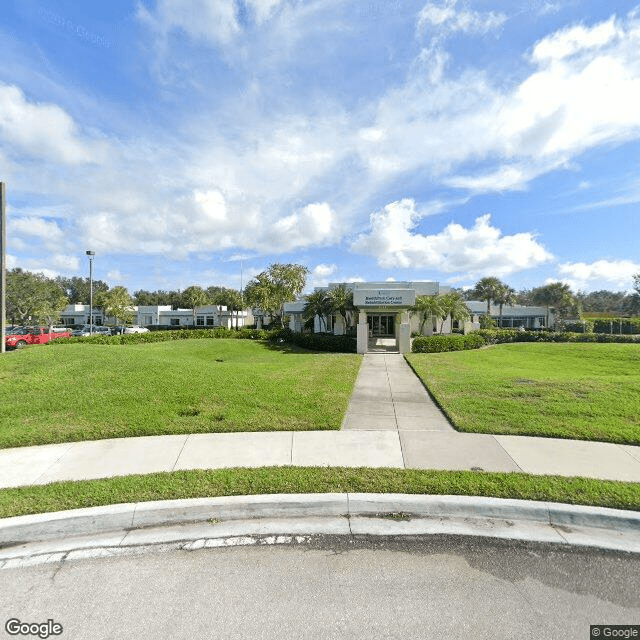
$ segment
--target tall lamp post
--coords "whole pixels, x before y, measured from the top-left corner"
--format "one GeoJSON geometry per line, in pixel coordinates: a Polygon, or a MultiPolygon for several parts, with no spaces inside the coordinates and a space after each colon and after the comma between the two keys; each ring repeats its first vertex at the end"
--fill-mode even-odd
{"type": "Polygon", "coordinates": [[[5,323],[6,301],[6,233],[5,210],[5,184],[0,181],[0,353],[5,353],[5,340],[6,328],[5,323]]]}
{"type": "Polygon", "coordinates": [[[95,252],[87,250],[85,254],[89,257],[90,275],[90,336],[93,332],[93,297],[92,274],[92,264],[93,256],[95,256],[95,252]]]}

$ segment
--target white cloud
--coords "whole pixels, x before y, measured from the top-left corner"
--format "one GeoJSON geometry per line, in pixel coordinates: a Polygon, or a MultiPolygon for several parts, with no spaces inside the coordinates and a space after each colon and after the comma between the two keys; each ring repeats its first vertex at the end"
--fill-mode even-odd
{"type": "Polygon", "coordinates": [[[236,36],[240,31],[235,0],[158,0],[154,13],[141,4],[138,5],[138,19],[149,26],[161,36],[166,37],[169,32],[176,29],[181,30],[194,39],[208,41],[212,44],[226,44],[236,36]]]}
{"type": "Polygon", "coordinates": [[[499,277],[543,264],[553,257],[537,242],[534,235],[528,232],[505,236],[496,228],[492,226],[489,214],[477,218],[473,227],[468,229],[452,222],[437,234],[425,235],[414,232],[420,218],[413,200],[405,199],[388,205],[381,211],[370,215],[370,231],[359,236],[352,245],[352,251],[376,257],[379,265],[386,268],[396,267],[416,269],[421,268],[432,268],[448,273],[462,273],[468,276],[493,274],[499,277]]]}
{"type": "Polygon", "coordinates": [[[336,264],[318,264],[312,271],[309,277],[306,289],[308,290],[312,290],[316,287],[325,287],[329,284],[331,276],[332,276],[337,272],[338,268],[336,264]]]}
{"type": "Polygon", "coordinates": [[[324,244],[332,244],[340,240],[340,232],[337,218],[327,202],[310,204],[295,212],[276,221],[268,232],[266,237],[273,241],[269,243],[272,248],[276,246],[282,251],[311,246],[320,246],[324,244]]]}
{"type": "Polygon", "coordinates": [[[608,21],[600,23],[590,28],[580,25],[559,31],[543,39],[536,44],[532,53],[532,58],[535,62],[542,63],[560,60],[586,50],[600,49],[622,35],[615,24],[615,18],[611,17],[608,21]]]}
{"type": "MultiPolygon", "coordinates": [[[[425,56],[424,65],[419,57],[405,85],[390,90],[380,99],[376,115],[360,132],[358,139],[359,152],[372,174],[383,180],[400,173],[424,167],[434,179],[472,191],[522,189],[537,176],[568,165],[579,154],[600,145],[634,140],[640,138],[640,111],[636,107],[640,98],[640,18],[632,13],[625,19],[612,19],[587,27],[582,26],[555,33],[538,42],[527,60],[534,68],[517,84],[500,84],[480,70],[467,68],[454,77],[447,77],[442,70],[434,73],[432,55],[425,56]],[[479,174],[454,175],[455,170],[468,162],[480,167],[479,174]]],[[[442,6],[441,18],[455,14],[453,4],[442,6]]]]}
{"type": "Polygon", "coordinates": [[[28,101],[22,91],[16,86],[0,83],[0,143],[5,153],[19,156],[26,155],[33,158],[50,160],[72,164],[91,162],[101,156],[101,145],[82,140],[77,126],[71,117],[56,104],[40,104],[28,101]]]}
{"type": "Polygon", "coordinates": [[[492,12],[488,13],[481,13],[464,9],[456,9],[457,0],[445,0],[439,3],[431,2],[426,4],[420,12],[418,20],[418,30],[421,31],[430,26],[437,29],[439,33],[448,32],[452,33],[459,32],[484,34],[503,25],[507,18],[504,14],[492,12]]]}
{"type": "Polygon", "coordinates": [[[283,0],[245,0],[245,4],[251,8],[254,14],[255,20],[258,24],[260,24],[266,21],[273,16],[279,6],[283,5],[283,0]]]}
{"type": "Polygon", "coordinates": [[[129,279],[129,276],[124,274],[119,270],[115,269],[107,272],[107,277],[110,282],[123,282],[129,279]]]}
{"type": "Polygon", "coordinates": [[[580,262],[559,264],[558,271],[563,281],[570,285],[575,290],[594,290],[600,288],[612,288],[631,291],[633,287],[632,275],[640,273],[640,263],[627,260],[610,260],[602,259],[590,263],[580,262]]]}
{"type": "Polygon", "coordinates": [[[55,245],[61,241],[63,237],[63,233],[59,226],[55,221],[47,220],[38,217],[26,216],[27,217],[10,218],[7,225],[10,235],[16,234],[35,237],[43,241],[47,241],[55,245]]]}

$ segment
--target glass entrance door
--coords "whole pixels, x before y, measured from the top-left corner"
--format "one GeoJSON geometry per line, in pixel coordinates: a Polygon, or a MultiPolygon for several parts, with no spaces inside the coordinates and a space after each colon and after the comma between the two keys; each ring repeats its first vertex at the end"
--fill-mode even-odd
{"type": "Polygon", "coordinates": [[[395,335],[395,315],[369,314],[367,319],[369,327],[369,332],[371,337],[378,336],[391,337],[395,335]]]}

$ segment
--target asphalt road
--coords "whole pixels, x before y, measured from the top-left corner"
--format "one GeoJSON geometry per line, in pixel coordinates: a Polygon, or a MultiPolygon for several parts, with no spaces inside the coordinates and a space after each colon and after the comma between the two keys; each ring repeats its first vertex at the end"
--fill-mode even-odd
{"type": "Polygon", "coordinates": [[[37,637],[8,635],[4,622],[12,617],[24,622],[46,622],[48,618],[64,627],[59,639],[232,639],[239,638],[316,639],[442,638],[448,639],[590,639],[589,624],[640,624],[640,556],[476,538],[439,537],[420,541],[363,542],[347,538],[319,537],[306,544],[222,548],[193,551],[155,551],[117,557],[0,570],[1,637],[37,637]]]}

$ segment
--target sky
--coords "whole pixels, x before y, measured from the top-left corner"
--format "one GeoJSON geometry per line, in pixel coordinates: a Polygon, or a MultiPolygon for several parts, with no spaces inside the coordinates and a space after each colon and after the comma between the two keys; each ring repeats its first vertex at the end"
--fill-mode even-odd
{"type": "Polygon", "coordinates": [[[632,290],[632,276],[640,270],[640,5],[617,0],[112,0],[1,0],[0,50],[0,178],[7,190],[7,266],[51,275],[88,276],[87,250],[94,250],[93,277],[134,290],[182,289],[194,285],[240,287],[274,262],[306,264],[310,271],[306,290],[332,282],[432,280],[457,287],[471,287],[483,276],[497,276],[518,291],[560,280],[578,291],[632,290]]]}

